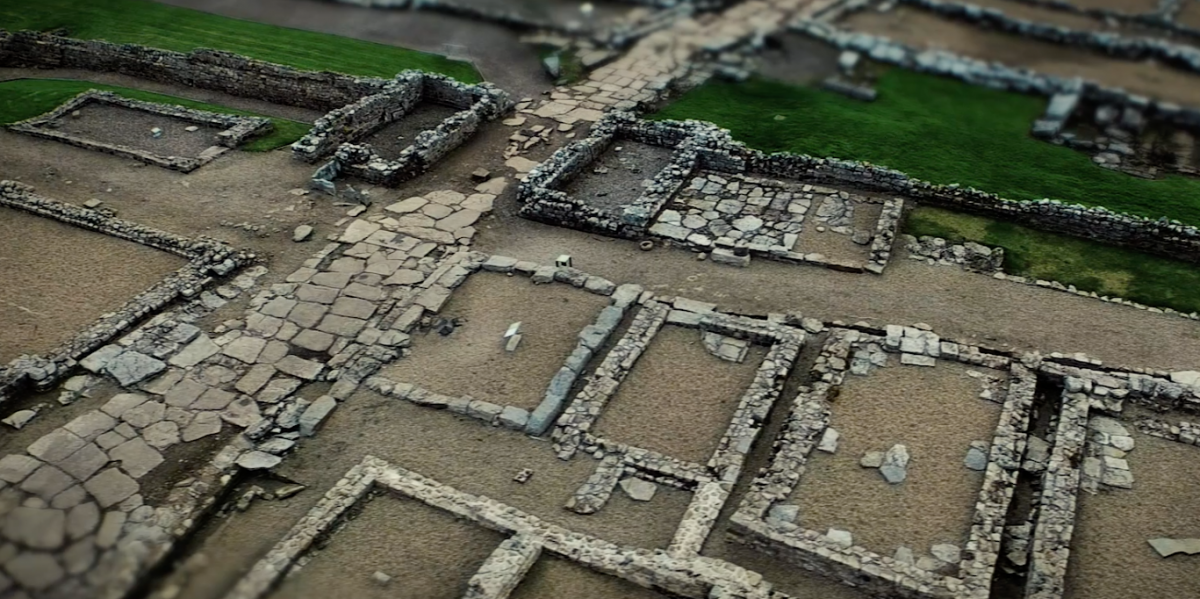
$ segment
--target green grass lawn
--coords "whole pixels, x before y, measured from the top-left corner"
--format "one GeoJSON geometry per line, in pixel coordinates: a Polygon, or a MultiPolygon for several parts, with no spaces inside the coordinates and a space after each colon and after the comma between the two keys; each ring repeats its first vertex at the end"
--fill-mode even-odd
{"type": "Polygon", "coordinates": [[[930,207],[920,207],[910,212],[905,223],[905,232],[915,236],[932,235],[957,243],[967,240],[1005,248],[1005,271],[1011,274],[1056,281],[1102,295],[1115,296],[1152,306],[1167,307],[1188,313],[1200,310],[1200,271],[1195,265],[1067,236],[1035,230],[1012,223],[930,207]]]}
{"type": "Polygon", "coordinates": [[[438,55],[332,35],[285,28],[234,19],[143,0],[3,0],[0,4],[0,28],[14,31],[24,29],[42,31],[65,29],[70,36],[85,39],[101,39],[116,43],[130,43],[183,52],[201,47],[229,51],[265,61],[316,71],[326,70],[361,76],[391,77],[403,69],[416,69],[445,74],[468,83],[478,82],[482,78],[472,65],[438,55]]]}
{"type": "MultiPolygon", "coordinates": [[[[0,126],[35,117],[50,111],[78,94],[91,89],[113,92],[131,99],[175,105],[221,113],[254,116],[263,116],[253,113],[186,99],[127,88],[75,80],[45,79],[21,79],[0,82],[0,126]]],[[[271,117],[274,127],[268,134],[250,141],[239,148],[248,151],[266,151],[290,144],[305,135],[311,127],[311,124],[271,117]]]]}
{"type": "Polygon", "coordinates": [[[825,90],[760,79],[739,83],[714,81],[695,89],[650,118],[661,119],[695,119],[711,121],[730,130],[733,136],[751,147],[768,152],[782,151],[865,161],[895,169],[935,183],[970,186],[1016,200],[1050,198],[1091,205],[1152,218],[1167,217],[1200,226],[1200,182],[1175,175],[1152,181],[1096,167],[1087,154],[1034,139],[1028,134],[1034,120],[1043,113],[1047,99],[992,90],[944,78],[892,68],[878,80],[879,99],[868,104],[825,90]]]}

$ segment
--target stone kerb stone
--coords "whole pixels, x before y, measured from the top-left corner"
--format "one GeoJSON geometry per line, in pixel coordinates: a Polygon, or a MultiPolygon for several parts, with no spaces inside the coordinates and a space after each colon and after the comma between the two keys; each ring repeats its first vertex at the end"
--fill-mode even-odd
{"type": "Polygon", "coordinates": [[[0,404],[17,395],[28,382],[38,389],[48,389],[61,380],[80,359],[150,315],[159,311],[178,299],[195,296],[216,277],[225,276],[255,260],[255,254],[235,250],[222,242],[206,238],[190,239],[120,219],[89,209],[36,195],[29,186],[13,181],[0,181],[0,205],[29,212],[33,214],[162,250],[188,259],[189,263],[111,313],[98,319],[68,341],[44,356],[20,357],[13,361],[0,381],[0,404]]]}
{"type": "Polygon", "coordinates": [[[82,40],[29,31],[20,31],[5,34],[4,52],[0,52],[0,65],[13,67],[76,68],[101,72],[115,72],[140,78],[224,92],[237,96],[259,99],[278,104],[325,110],[348,104],[377,91],[387,82],[382,79],[358,77],[329,72],[304,71],[211,49],[198,49],[188,53],[174,52],[132,44],[116,44],[98,40],[82,40]]]}
{"type": "Polygon", "coordinates": [[[80,94],[48,113],[10,125],[6,128],[13,131],[66,143],[87,149],[133,158],[142,162],[184,172],[190,172],[210,162],[222,152],[207,151],[196,157],[164,156],[122,145],[106,143],[58,131],[48,126],[54,121],[89,104],[107,104],[196,123],[227,128],[218,133],[214,142],[226,148],[235,148],[250,137],[262,134],[274,127],[269,119],[262,117],[249,117],[216,113],[177,106],[129,99],[110,92],[90,90],[80,94]]]}

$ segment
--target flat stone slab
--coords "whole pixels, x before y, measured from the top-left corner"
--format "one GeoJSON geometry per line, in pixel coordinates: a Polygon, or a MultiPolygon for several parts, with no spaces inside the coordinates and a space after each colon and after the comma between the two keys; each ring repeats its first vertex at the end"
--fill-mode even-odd
{"type": "Polygon", "coordinates": [[[161,372],[166,369],[166,363],[136,351],[127,350],[108,361],[105,367],[105,372],[111,375],[123,386],[131,386],[161,372]]]}
{"type": "Polygon", "coordinates": [[[256,470],[273,468],[282,461],[281,457],[261,451],[251,451],[243,454],[237,459],[236,464],[240,467],[249,470],[256,470]]]}
{"type": "Polygon", "coordinates": [[[330,396],[321,396],[309,406],[300,417],[299,421],[300,431],[303,436],[312,436],[316,430],[325,420],[337,406],[336,400],[330,396]]]}
{"type": "Polygon", "coordinates": [[[646,502],[651,501],[657,490],[657,486],[655,483],[638,478],[632,477],[621,480],[619,484],[627,495],[632,499],[636,501],[646,502]]]}
{"type": "Polygon", "coordinates": [[[1200,554],[1200,539],[1179,539],[1158,538],[1148,540],[1148,542],[1161,557],[1169,557],[1176,554],[1181,553],[1192,555],[1200,554]]]}
{"type": "Polygon", "coordinates": [[[139,487],[136,481],[115,468],[111,468],[94,476],[84,484],[85,489],[94,497],[102,508],[106,508],[116,504],[131,496],[138,491],[139,487]]]}

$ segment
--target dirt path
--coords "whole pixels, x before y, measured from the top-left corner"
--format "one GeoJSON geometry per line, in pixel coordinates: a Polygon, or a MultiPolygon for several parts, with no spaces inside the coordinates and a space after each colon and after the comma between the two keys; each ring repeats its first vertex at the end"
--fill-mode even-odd
{"type": "Polygon", "coordinates": [[[370,9],[314,0],[258,0],[252,3],[235,0],[159,0],[165,3],[241,19],[333,34],[440,54],[449,54],[451,58],[472,62],[485,78],[509,92],[516,98],[532,96],[550,88],[552,82],[544,75],[534,48],[519,43],[518,34],[501,26],[432,12],[370,9]]]}

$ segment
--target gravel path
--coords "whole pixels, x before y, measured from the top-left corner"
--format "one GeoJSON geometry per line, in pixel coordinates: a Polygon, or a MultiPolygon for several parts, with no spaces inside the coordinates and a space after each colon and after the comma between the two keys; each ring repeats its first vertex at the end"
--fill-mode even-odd
{"type": "Polygon", "coordinates": [[[562,284],[535,285],[526,277],[481,272],[472,276],[454,294],[441,314],[448,318],[461,318],[464,324],[447,337],[431,332],[414,336],[411,355],[386,367],[381,374],[396,381],[415,384],[443,394],[466,395],[495,403],[533,409],[541,402],[550,381],[576,346],[578,333],[595,319],[600,310],[609,303],[607,298],[562,284]],[[522,340],[515,352],[505,352],[502,336],[513,322],[521,322],[522,340]]]}
{"type": "Polygon", "coordinates": [[[1153,538],[1200,538],[1200,495],[1195,484],[1200,478],[1200,448],[1140,434],[1126,420],[1126,425],[1133,433],[1136,448],[1126,456],[1135,480],[1133,490],[1114,490],[1093,495],[1080,491],[1077,522],[1072,542],[1065,599],[1121,599],[1132,597],[1182,598],[1195,596],[1200,575],[1200,555],[1177,555],[1163,559],[1146,542],[1153,538]]]}
{"type": "Polygon", "coordinates": [[[43,353],[51,350],[67,340],[102,314],[116,309],[185,264],[184,260],[171,254],[13,209],[0,207],[0,298],[0,365],[24,353],[43,353]]]}
{"type": "Polygon", "coordinates": [[[945,542],[964,547],[983,474],[967,469],[962,462],[973,440],[991,441],[1001,406],[978,398],[981,387],[979,380],[966,376],[967,366],[941,360],[936,368],[901,366],[893,359],[890,366],[865,377],[849,375],[832,407],[831,424],[842,436],[835,454],[813,451],[807,469],[790,501],[800,506],[799,523],[806,528],[821,531],[832,527],[851,531],[855,544],[889,557],[900,544],[910,547],[917,556],[927,553],[932,545],[945,542]],[[886,451],[895,444],[905,444],[910,455],[907,480],[898,485],[889,485],[875,469],[862,468],[858,461],[868,451],[886,451]]]}
{"type": "Polygon", "coordinates": [[[473,63],[485,78],[509,92],[516,99],[535,95],[551,87],[553,81],[543,72],[535,47],[520,42],[521,32],[498,25],[429,11],[379,10],[316,0],[258,0],[251,2],[236,0],[161,0],[165,3],[232,17],[288,27],[334,34],[445,55],[473,63]]]}
{"type": "Polygon", "coordinates": [[[695,463],[705,464],[715,450],[730,421],[742,395],[749,386],[766,352],[765,348],[753,347],[742,364],[737,364],[712,356],[703,345],[698,330],[667,326],[660,330],[602,413],[595,427],[597,435],[695,463]]]}

